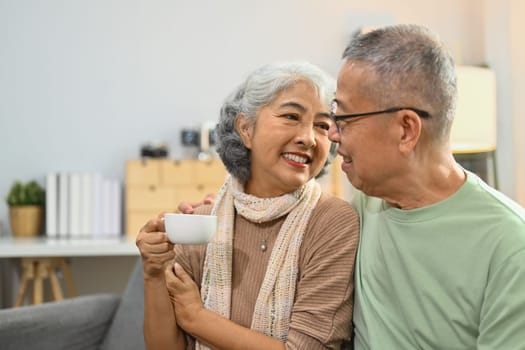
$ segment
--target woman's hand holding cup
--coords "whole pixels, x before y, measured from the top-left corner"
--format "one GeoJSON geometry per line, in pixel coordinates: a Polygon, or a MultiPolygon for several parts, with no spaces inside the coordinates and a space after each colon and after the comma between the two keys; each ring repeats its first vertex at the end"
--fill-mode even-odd
{"type": "Polygon", "coordinates": [[[167,264],[172,264],[175,256],[173,249],[173,243],[170,242],[165,231],[164,219],[161,216],[160,218],[149,220],[141,229],[136,239],[136,244],[139,249],[142,258],[144,278],[164,278],[164,270],[167,264]]]}

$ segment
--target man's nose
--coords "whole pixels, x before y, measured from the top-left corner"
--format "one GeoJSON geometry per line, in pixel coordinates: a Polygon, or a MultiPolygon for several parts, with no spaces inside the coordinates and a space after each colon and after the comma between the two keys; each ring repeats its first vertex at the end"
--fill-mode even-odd
{"type": "Polygon", "coordinates": [[[332,123],[329,128],[328,132],[328,136],[330,140],[330,141],[338,143],[339,141],[340,143],[340,134],[338,129],[335,123],[332,123]]]}

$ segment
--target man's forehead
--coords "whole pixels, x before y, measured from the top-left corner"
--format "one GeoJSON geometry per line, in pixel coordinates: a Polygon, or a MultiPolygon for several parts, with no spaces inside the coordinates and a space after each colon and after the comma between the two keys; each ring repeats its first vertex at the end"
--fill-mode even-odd
{"type": "Polygon", "coordinates": [[[368,68],[363,64],[352,62],[350,62],[342,68],[337,80],[337,87],[334,99],[337,105],[337,109],[341,111],[350,111],[361,106],[374,103],[373,99],[371,99],[370,90],[370,84],[372,73],[369,66],[368,68]]]}
{"type": "Polygon", "coordinates": [[[353,99],[353,95],[357,87],[356,82],[357,77],[354,77],[353,72],[350,72],[351,67],[343,67],[338,77],[336,91],[334,99],[339,107],[343,107],[353,99]]]}
{"type": "Polygon", "coordinates": [[[357,95],[363,92],[363,88],[368,87],[370,81],[374,73],[368,65],[360,62],[348,61],[342,67],[339,73],[337,81],[336,99],[342,103],[346,100],[353,99],[357,95]]]}
{"type": "Polygon", "coordinates": [[[357,61],[347,60],[342,66],[339,73],[338,78],[341,78],[342,76],[349,75],[360,77],[361,76],[367,76],[373,74],[373,70],[371,66],[366,63],[361,61],[357,61]]]}

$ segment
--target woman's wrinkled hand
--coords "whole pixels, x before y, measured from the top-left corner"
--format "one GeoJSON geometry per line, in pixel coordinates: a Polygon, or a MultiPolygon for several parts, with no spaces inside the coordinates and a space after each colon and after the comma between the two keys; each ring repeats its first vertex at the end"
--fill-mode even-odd
{"type": "Polygon", "coordinates": [[[175,256],[173,249],[173,244],[169,241],[165,232],[164,222],[162,218],[149,220],[141,229],[136,239],[136,244],[139,249],[142,259],[144,278],[163,278],[166,266],[172,264],[175,256]]]}
{"type": "Polygon", "coordinates": [[[187,332],[191,334],[192,332],[192,326],[198,323],[197,321],[200,311],[204,309],[197,285],[181,266],[177,263],[173,264],[175,265],[169,266],[165,269],[165,278],[172,305],[175,312],[178,325],[187,332]]]}

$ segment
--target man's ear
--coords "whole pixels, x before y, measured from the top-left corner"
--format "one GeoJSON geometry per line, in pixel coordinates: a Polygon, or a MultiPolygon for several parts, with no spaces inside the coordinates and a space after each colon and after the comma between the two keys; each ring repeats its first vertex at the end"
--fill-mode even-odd
{"type": "Polygon", "coordinates": [[[422,130],[422,122],[420,117],[413,111],[408,110],[404,112],[399,120],[401,127],[402,132],[401,133],[399,142],[400,151],[403,153],[407,153],[412,151],[416,146],[421,136],[422,130]]]}
{"type": "Polygon", "coordinates": [[[242,141],[246,148],[251,149],[252,143],[253,125],[249,117],[240,112],[236,117],[235,124],[236,129],[240,136],[242,141]]]}

